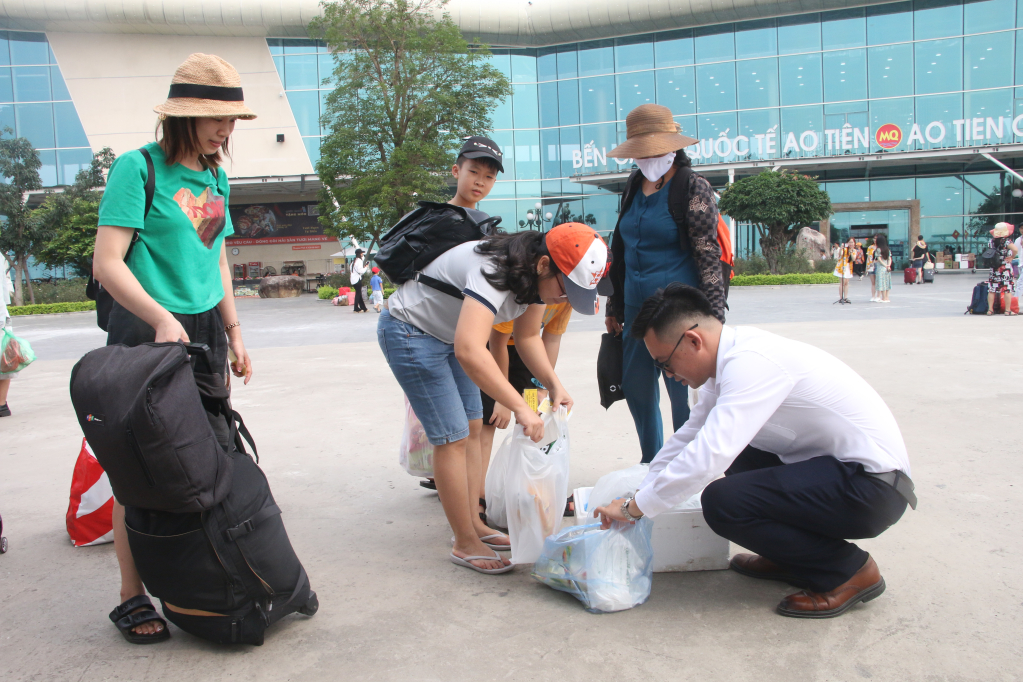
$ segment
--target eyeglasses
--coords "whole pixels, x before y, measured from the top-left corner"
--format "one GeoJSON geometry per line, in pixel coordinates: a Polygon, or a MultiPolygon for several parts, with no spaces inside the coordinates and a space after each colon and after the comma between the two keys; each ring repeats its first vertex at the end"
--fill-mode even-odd
{"type": "Polygon", "coordinates": [[[654,366],[659,370],[673,374],[672,370],[669,368],[669,364],[674,353],[681,343],[684,338],[686,333],[698,327],[698,323],[687,329],[681,336],[672,351],[669,355],[666,360],[662,362],[655,359],[653,362],[654,366]]]}

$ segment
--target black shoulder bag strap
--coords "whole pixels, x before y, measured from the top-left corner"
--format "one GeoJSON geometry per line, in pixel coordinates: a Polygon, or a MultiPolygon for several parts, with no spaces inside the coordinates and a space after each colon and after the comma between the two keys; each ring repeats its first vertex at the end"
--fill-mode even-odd
{"type": "Polygon", "coordinates": [[[692,166],[680,166],[672,180],[669,196],[669,209],[679,228],[679,242],[683,251],[692,250],[688,232],[688,219],[689,189],[693,172],[692,166]]]}

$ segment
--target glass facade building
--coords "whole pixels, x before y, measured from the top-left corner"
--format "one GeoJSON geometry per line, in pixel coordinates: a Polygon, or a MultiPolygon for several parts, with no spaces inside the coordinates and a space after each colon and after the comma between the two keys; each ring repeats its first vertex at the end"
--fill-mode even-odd
{"type": "MultiPolygon", "coordinates": [[[[609,158],[608,151],[625,138],[625,116],[636,106],[653,101],[671,108],[684,133],[701,141],[686,151],[717,188],[727,183],[727,165],[767,160],[819,159],[813,171],[835,203],[920,200],[922,234],[939,242],[971,225],[1023,209],[1023,203],[1001,189],[1014,181],[994,165],[941,153],[981,145],[1023,143],[1023,0],[917,0],[869,7],[529,49],[492,48],[494,65],[507,76],[515,91],[495,112],[493,137],[506,153],[505,172],[481,208],[514,226],[540,201],[544,212],[583,218],[605,233],[614,228],[620,183],[600,183],[601,174],[617,175],[633,166],[631,160],[609,158]],[[857,155],[934,150],[924,158],[911,158],[901,165],[854,166],[846,162],[857,155]]],[[[321,44],[310,40],[281,39],[268,41],[314,164],[322,131],[318,120],[333,59],[321,44]]],[[[908,211],[837,213],[831,225],[841,232],[857,225],[889,225],[892,239],[908,239],[908,211]]],[[[738,251],[756,248],[752,235],[739,230],[738,251]]]]}

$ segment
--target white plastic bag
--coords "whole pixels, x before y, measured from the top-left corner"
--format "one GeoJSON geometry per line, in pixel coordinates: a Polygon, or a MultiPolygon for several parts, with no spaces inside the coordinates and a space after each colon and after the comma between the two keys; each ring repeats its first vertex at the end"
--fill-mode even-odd
{"type": "Polygon", "coordinates": [[[555,411],[544,414],[544,438],[537,444],[525,435],[521,425],[516,425],[510,438],[505,487],[508,527],[514,564],[534,563],[539,557],[546,538],[560,529],[568,495],[569,451],[568,412],[564,406],[555,411]]]}
{"type": "Polygon", "coordinates": [[[399,454],[399,463],[410,475],[418,477],[433,477],[433,447],[429,441],[422,425],[409,404],[407,397],[405,397],[405,421],[399,454]]]}
{"type": "Polygon", "coordinates": [[[651,541],[653,522],[646,517],[633,524],[614,523],[608,530],[601,530],[599,524],[570,527],[547,539],[540,558],[536,561],[532,575],[553,589],[568,592],[584,603],[589,612],[611,612],[625,610],[644,603],[650,596],[653,568],[653,552],[651,541]]]}
{"type": "Polygon", "coordinates": [[[612,472],[601,477],[594,486],[588,499],[587,508],[588,515],[592,517],[592,511],[598,507],[605,506],[612,501],[627,494],[636,492],[649,472],[649,464],[638,464],[628,468],[612,472]]]}
{"type": "Polygon", "coordinates": [[[486,517],[488,525],[503,528],[508,528],[508,520],[506,502],[505,482],[507,474],[507,470],[514,433],[508,435],[497,450],[491,457],[485,480],[486,517]]]}

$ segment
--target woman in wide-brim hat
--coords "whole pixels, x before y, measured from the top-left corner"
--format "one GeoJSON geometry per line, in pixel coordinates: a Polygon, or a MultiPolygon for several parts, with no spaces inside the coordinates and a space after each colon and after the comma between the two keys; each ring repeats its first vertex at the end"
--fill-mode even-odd
{"type": "MultiPolygon", "coordinates": [[[[176,69],[166,101],[153,108],[160,115],[157,127],[158,140],[120,156],[111,167],[99,210],[99,224],[95,247],[94,276],[115,299],[106,324],[108,343],[134,346],[151,341],[206,343],[211,349],[216,372],[228,375],[229,349],[234,353],[229,369],[248,384],[253,367],[244,345],[235,305],[224,240],[233,230],[228,209],[229,185],[226,173],[220,169],[237,119],[255,119],[255,114],[245,106],[240,76],[232,66],[218,56],[195,53],[176,69]]],[[[124,508],[115,501],[113,513],[114,542],[121,575],[120,605],[109,616],[128,642],[142,644],[164,641],[170,633],[147,597],[127,543],[124,508]]],[[[218,438],[225,446],[230,434],[225,420],[218,420],[218,438]]],[[[164,607],[169,618],[176,608],[169,604],[164,607]]]]}
{"type": "Polygon", "coordinates": [[[1018,313],[1012,311],[1011,306],[1012,294],[1015,289],[1015,279],[1012,268],[1012,262],[1019,252],[1017,246],[1010,240],[1015,228],[1012,224],[1004,222],[998,222],[990,232],[992,238],[989,242],[988,249],[994,250],[995,255],[988,259],[991,268],[988,283],[988,308],[987,315],[993,315],[995,296],[1000,295],[1002,299],[1004,315],[1010,316],[1018,313]]]}
{"type": "MultiPolygon", "coordinates": [[[[718,216],[713,190],[705,178],[693,172],[684,149],[698,141],[682,134],[668,107],[647,103],[631,111],[626,118],[627,140],[609,152],[610,158],[633,159],[638,167],[629,177],[623,195],[622,206],[611,244],[613,259],[610,275],[614,288],[606,310],[606,326],[610,333],[623,333],[623,391],[637,427],[643,462],[650,462],[663,444],[658,381],[659,372],[641,340],[631,338],[629,331],[643,301],[673,281],[698,287],[707,297],[717,316],[724,321],[726,275],[723,271],[720,247],[717,240],[718,216]]],[[[672,405],[673,426],[676,431],[689,418],[688,391],[683,384],[664,378],[672,405]]]]}

